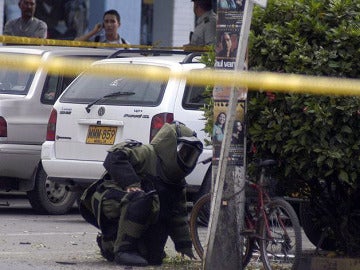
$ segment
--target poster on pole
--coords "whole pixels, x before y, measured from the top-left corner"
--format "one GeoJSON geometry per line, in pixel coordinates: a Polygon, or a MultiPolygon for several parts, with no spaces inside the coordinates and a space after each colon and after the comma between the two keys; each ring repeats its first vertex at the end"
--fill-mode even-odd
{"type": "MultiPolygon", "coordinates": [[[[245,100],[239,100],[237,104],[236,109],[235,119],[232,131],[231,138],[231,142],[229,152],[228,161],[228,165],[239,166],[243,166],[244,141],[245,131],[244,119],[245,111],[245,100]]],[[[218,160],[220,155],[221,144],[223,140],[224,136],[224,127],[226,120],[227,114],[227,110],[229,103],[228,99],[218,99],[214,101],[214,115],[215,117],[213,129],[213,139],[214,163],[218,164],[218,160]]]]}
{"type": "MultiPolygon", "coordinates": [[[[243,247],[241,233],[244,223],[245,194],[244,190],[245,182],[245,155],[246,151],[245,138],[245,127],[247,88],[235,88],[234,85],[216,85],[213,90],[214,106],[214,122],[213,143],[214,147],[213,162],[214,191],[212,195],[211,211],[204,262],[204,269],[226,269],[231,270],[242,269],[240,255],[243,247]],[[221,143],[215,141],[215,132],[221,134],[219,128],[225,117],[224,132],[221,143]],[[229,230],[229,224],[234,224],[235,230],[229,230]],[[240,196],[234,197],[234,193],[240,196]]],[[[250,0],[218,0],[217,42],[216,47],[215,68],[239,71],[246,69],[246,51],[254,3],[250,0]],[[237,47],[237,53],[231,52],[237,47]]],[[[263,4],[264,0],[257,0],[263,4]]]]}
{"type": "MultiPolygon", "coordinates": [[[[244,0],[218,0],[217,7],[217,13],[218,17],[217,24],[217,39],[215,50],[216,54],[215,63],[215,68],[220,69],[235,70],[236,56],[238,50],[240,33],[243,19],[245,2],[244,0]]],[[[226,86],[216,85],[213,90],[214,104],[214,116],[213,139],[214,150],[213,157],[213,165],[217,167],[220,155],[221,142],[224,135],[225,122],[227,117],[226,113],[232,87],[231,85],[226,86]]],[[[244,117],[245,113],[244,111],[246,96],[246,89],[235,88],[235,91],[238,91],[238,102],[233,130],[233,137],[238,135],[243,140],[232,140],[229,152],[229,161],[228,165],[232,165],[243,166],[244,133],[245,133],[244,117]]]]}

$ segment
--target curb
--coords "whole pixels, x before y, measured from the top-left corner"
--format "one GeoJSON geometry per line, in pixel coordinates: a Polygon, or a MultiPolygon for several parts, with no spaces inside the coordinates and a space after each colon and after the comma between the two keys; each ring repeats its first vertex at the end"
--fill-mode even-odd
{"type": "Polygon", "coordinates": [[[360,258],[338,257],[333,257],[321,256],[309,254],[303,254],[298,270],[360,270],[360,258]]]}

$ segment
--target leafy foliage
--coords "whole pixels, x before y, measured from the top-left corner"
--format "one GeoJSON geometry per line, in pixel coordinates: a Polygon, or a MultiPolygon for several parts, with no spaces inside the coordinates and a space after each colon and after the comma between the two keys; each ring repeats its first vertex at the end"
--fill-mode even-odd
{"type": "MultiPolygon", "coordinates": [[[[214,103],[212,91],[213,91],[213,87],[211,86],[207,86],[204,93],[203,94],[205,98],[205,102],[206,104],[203,109],[204,113],[204,116],[206,120],[205,127],[204,129],[206,133],[208,133],[211,138],[212,134],[212,130],[214,122],[213,115],[213,111],[214,103]]],[[[215,52],[214,47],[210,47],[208,52],[202,54],[201,61],[203,63],[208,67],[210,68],[214,66],[215,62],[215,52]]],[[[205,138],[205,142],[209,145],[213,142],[206,140],[205,138]]]]}
{"type": "MultiPolygon", "coordinates": [[[[274,94],[253,92],[249,99],[249,133],[252,142],[256,144],[259,155],[275,154],[284,161],[285,176],[300,177],[307,179],[327,177],[333,175],[350,184],[355,184],[357,179],[356,169],[360,166],[360,161],[358,157],[359,143],[356,132],[359,127],[359,119],[360,101],[358,97],[333,97],[299,95],[274,94]]],[[[250,58],[249,67],[254,70],[260,70],[317,75],[356,78],[360,78],[360,3],[356,1],[334,1],[289,0],[285,1],[269,1],[268,6],[265,10],[255,9],[252,27],[250,58]]]]}
{"type": "MultiPolygon", "coordinates": [[[[279,176],[283,182],[283,186],[290,188],[289,192],[299,191],[299,182],[302,189],[307,191],[310,201],[315,200],[323,202],[322,207],[332,208],[331,215],[321,221],[328,226],[336,237],[336,247],[348,253],[353,253],[360,245],[360,237],[352,237],[349,227],[349,219],[355,208],[359,209],[358,199],[360,178],[360,137],[358,133],[360,129],[360,97],[355,97],[278,94],[263,92],[251,92],[248,101],[248,138],[256,152],[252,158],[272,157],[281,161],[279,176]],[[326,192],[318,186],[325,186],[326,192]]],[[[360,2],[356,0],[287,0],[279,1],[269,0],[266,10],[255,7],[250,40],[249,65],[251,70],[353,78],[360,78],[360,2]]]]}
{"type": "MultiPolygon", "coordinates": [[[[358,234],[360,227],[360,221],[354,213],[360,213],[359,199],[360,195],[360,126],[360,97],[307,95],[271,93],[259,90],[255,92],[249,92],[247,118],[247,137],[249,153],[247,155],[249,173],[254,172],[252,164],[254,160],[261,158],[273,158],[280,161],[278,176],[284,193],[306,196],[312,204],[315,218],[312,222],[330,233],[325,237],[331,238],[336,248],[348,254],[357,254],[360,249],[360,238],[358,234]]],[[[335,77],[360,78],[360,2],[356,0],[285,0],[279,1],[269,0],[266,9],[255,7],[252,22],[252,27],[249,40],[249,70],[266,71],[335,77]]],[[[211,135],[213,116],[212,90],[208,87],[209,104],[204,110],[207,123],[205,130],[211,135]]],[[[209,53],[202,59],[211,67],[215,56],[209,53]]]]}

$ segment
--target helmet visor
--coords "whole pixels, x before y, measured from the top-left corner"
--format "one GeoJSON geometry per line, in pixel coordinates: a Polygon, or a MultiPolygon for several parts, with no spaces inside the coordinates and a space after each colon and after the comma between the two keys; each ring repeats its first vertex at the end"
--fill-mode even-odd
{"type": "Polygon", "coordinates": [[[195,137],[180,137],[179,139],[178,137],[177,154],[177,158],[181,165],[188,169],[191,168],[195,167],[196,164],[198,159],[202,152],[203,146],[200,140],[199,140],[195,137]]]}

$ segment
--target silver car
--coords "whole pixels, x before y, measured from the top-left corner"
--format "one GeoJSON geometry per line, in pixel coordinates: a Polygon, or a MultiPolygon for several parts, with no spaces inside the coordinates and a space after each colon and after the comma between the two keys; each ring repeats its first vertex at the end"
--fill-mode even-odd
{"type": "MultiPolygon", "coordinates": [[[[51,109],[57,98],[76,76],[64,76],[60,69],[57,74],[49,74],[45,68],[39,68],[34,72],[15,70],[3,65],[0,69],[0,188],[6,190],[25,191],[33,208],[38,212],[49,214],[64,214],[72,207],[78,195],[77,193],[69,190],[66,186],[49,181],[42,167],[40,157],[42,144],[45,140],[47,123],[51,109]]],[[[82,48],[75,47],[34,46],[2,46],[0,50],[0,57],[15,56],[20,58],[24,56],[38,56],[43,61],[50,61],[55,58],[62,57],[89,58],[95,60],[105,58],[115,51],[108,49],[82,48]]]]}

